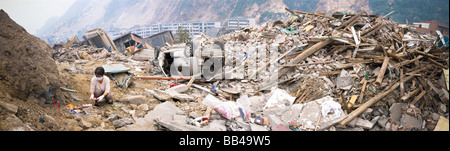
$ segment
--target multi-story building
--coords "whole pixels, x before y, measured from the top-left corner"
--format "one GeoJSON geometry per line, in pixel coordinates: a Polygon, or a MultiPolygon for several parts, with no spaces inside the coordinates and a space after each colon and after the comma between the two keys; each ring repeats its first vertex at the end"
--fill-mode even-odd
{"type": "Polygon", "coordinates": [[[229,29],[234,30],[236,30],[244,27],[250,25],[250,26],[254,26],[256,24],[255,20],[256,22],[255,18],[239,17],[236,17],[228,19],[228,24],[227,24],[229,29]]]}
{"type": "Polygon", "coordinates": [[[165,31],[171,31],[175,35],[179,27],[181,26],[190,31],[191,36],[194,35],[198,35],[203,32],[204,33],[206,33],[209,29],[214,28],[221,28],[221,23],[219,22],[185,22],[183,23],[160,23],[148,25],[137,25],[131,28],[127,29],[114,29],[110,31],[111,37],[115,38],[123,34],[131,32],[145,38],[165,31]]]}

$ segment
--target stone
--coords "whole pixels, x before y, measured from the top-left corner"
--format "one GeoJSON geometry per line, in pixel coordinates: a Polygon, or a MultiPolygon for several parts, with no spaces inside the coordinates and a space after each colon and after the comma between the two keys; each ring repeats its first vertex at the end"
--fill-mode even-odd
{"type": "Polygon", "coordinates": [[[0,122],[0,131],[35,131],[29,125],[22,122],[19,118],[12,114],[8,114],[5,119],[1,119],[0,122]]]}
{"type": "Polygon", "coordinates": [[[140,105],[141,104],[145,104],[146,102],[146,97],[142,95],[137,95],[133,96],[128,96],[120,100],[123,102],[126,102],[132,104],[140,105]]]}
{"type": "Polygon", "coordinates": [[[79,126],[85,129],[90,128],[92,127],[92,123],[88,122],[83,119],[81,119],[79,123],[81,125],[79,126]]]}
{"type": "Polygon", "coordinates": [[[115,114],[110,114],[108,118],[106,119],[111,122],[112,122],[121,118],[120,117],[118,114],[114,113],[115,114]]]}
{"type": "Polygon", "coordinates": [[[18,106],[17,106],[13,104],[8,103],[3,101],[0,101],[0,107],[7,111],[8,112],[12,114],[16,114],[18,111],[18,106]]]}
{"type": "Polygon", "coordinates": [[[382,113],[377,110],[374,110],[372,113],[373,116],[382,116],[382,113]]]}
{"type": "Polygon", "coordinates": [[[432,114],[432,118],[434,121],[438,121],[440,119],[440,115],[437,113],[432,113],[431,116],[432,114]]]}
{"type": "Polygon", "coordinates": [[[342,70],[339,76],[336,78],[335,83],[337,88],[340,89],[346,90],[350,90],[354,81],[353,81],[352,77],[350,77],[348,72],[346,70],[342,70]]]}
{"type": "Polygon", "coordinates": [[[340,89],[346,90],[350,90],[353,83],[353,81],[352,77],[337,77],[335,81],[336,85],[337,88],[340,89]]]}
{"type": "Polygon", "coordinates": [[[137,109],[137,105],[135,104],[130,104],[129,107],[130,110],[136,110],[137,109]]]}
{"type": "Polygon", "coordinates": [[[376,125],[378,120],[382,117],[379,116],[377,116],[370,121],[371,124],[376,125]]]}
{"type": "Polygon", "coordinates": [[[174,86],[166,90],[167,93],[168,91],[168,93],[173,91],[179,93],[183,93],[187,91],[188,91],[189,87],[188,89],[187,85],[183,84],[179,84],[181,85],[174,86]]]}
{"type": "Polygon", "coordinates": [[[406,125],[410,127],[411,128],[416,128],[421,129],[422,125],[422,124],[421,120],[419,120],[413,117],[414,116],[406,115],[405,118],[406,125]]]}
{"type": "Polygon", "coordinates": [[[354,119],[347,124],[347,126],[351,127],[355,127],[356,125],[357,118],[354,119]]]}
{"type": "Polygon", "coordinates": [[[378,112],[379,112],[383,115],[387,117],[389,116],[389,111],[382,107],[380,107],[378,108],[378,112]]]}
{"type": "Polygon", "coordinates": [[[384,128],[385,128],[386,131],[391,131],[391,128],[392,124],[393,123],[387,122],[384,128]]]}
{"type": "Polygon", "coordinates": [[[387,121],[388,123],[388,118],[387,117],[383,115],[384,116],[382,116],[378,119],[377,124],[383,128],[385,128],[387,121]]]}
{"type": "Polygon", "coordinates": [[[158,119],[167,121],[171,121],[173,120],[173,116],[177,114],[184,114],[184,112],[173,104],[173,103],[169,102],[166,102],[156,105],[153,110],[145,115],[144,118],[138,119],[136,120],[134,124],[124,126],[124,127],[120,128],[120,130],[129,131],[154,131],[158,130],[156,126],[153,124],[155,124],[154,120],[158,118],[158,119]]]}
{"type": "Polygon", "coordinates": [[[195,98],[186,94],[182,94],[178,93],[179,94],[174,94],[173,97],[173,99],[179,100],[181,102],[190,102],[194,100],[195,98]]]}
{"type": "Polygon", "coordinates": [[[171,99],[172,98],[169,94],[164,91],[158,90],[146,90],[149,94],[153,96],[157,99],[161,101],[167,101],[171,99]]]}
{"type": "Polygon", "coordinates": [[[372,108],[367,108],[362,114],[367,117],[367,116],[372,114],[373,110],[372,108]]]}
{"type": "Polygon", "coordinates": [[[148,105],[146,104],[142,104],[138,106],[137,109],[137,110],[148,111],[150,109],[148,105]]]}
{"type": "Polygon", "coordinates": [[[402,115],[402,107],[406,107],[406,104],[402,103],[395,103],[390,107],[389,111],[390,113],[390,117],[395,121],[400,121],[400,119],[402,115]]]}
{"type": "Polygon", "coordinates": [[[113,125],[116,129],[119,128],[123,127],[123,126],[132,124],[133,122],[133,120],[129,118],[124,118],[120,119],[113,121],[112,125],[113,123],[113,125]]]}
{"type": "Polygon", "coordinates": [[[357,126],[361,127],[365,129],[372,129],[373,125],[370,121],[360,118],[357,118],[356,125],[357,126]]]}
{"type": "Polygon", "coordinates": [[[55,128],[59,125],[58,124],[54,118],[48,115],[45,115],[44,117],[45,123],[43,123],[49,127],[51,127],[55,128]]]}

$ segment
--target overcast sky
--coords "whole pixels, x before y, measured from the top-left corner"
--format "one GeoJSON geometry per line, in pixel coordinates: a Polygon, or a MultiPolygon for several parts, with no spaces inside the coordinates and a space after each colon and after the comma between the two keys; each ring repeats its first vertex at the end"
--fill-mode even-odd
{"type": "Polygon", "coordinates": [[[0,0],[0,9],[2,9],[16,22],[25,28],[28,32],[32,34],[36,34],[36,31],[44,25],[49,18],[58,16],[62,16],[66,11],[76,0],[0,0]]]}

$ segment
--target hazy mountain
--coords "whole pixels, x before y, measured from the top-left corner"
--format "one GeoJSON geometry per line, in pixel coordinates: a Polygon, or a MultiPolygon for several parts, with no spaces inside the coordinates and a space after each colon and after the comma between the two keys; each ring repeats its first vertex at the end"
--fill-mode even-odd
{"type": "Polygon", "coordinates": [[[318,12],[330,14],[339,11],[343,11],[354,13],[364,10],[369,13],[384,15],[394,10],[396,11],[391,17],[396,21],[402,21],[406,20],[400,16],[408,17],[409,21],[414,22],[439,18],[446,12],[443,19],[434,19],[448,24],[448,0],[77,0],[64,15],[57,20],[49,20],[47,24],[40,29],[38,36],[47,41],[59,42],[67,39],[75,35],[81,35],[86,31],[90,29],[100,27],[107,31],[112,28],[127,28],[138,25],[157,23],[189,21],[221,21],[223,25],[228,18],[238,16],[255,17],[258,23],[262,23],[272,19],[277,19],[284,20],[290,15],[283,9],[287,7],[293,10],[298,10],[308,12],[318,12]],[[425,15],[424,10],[416,9],[424,6],[428,6],[425,15]],[[402,7],[405,3],[408,3],[406,7],[402,7]],[[427,17],[416,17],[418,16],[429,16],[427,17]]]}

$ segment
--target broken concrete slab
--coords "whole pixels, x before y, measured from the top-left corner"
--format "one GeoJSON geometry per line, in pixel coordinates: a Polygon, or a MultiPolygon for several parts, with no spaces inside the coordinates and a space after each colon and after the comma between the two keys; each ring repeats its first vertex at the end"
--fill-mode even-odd
{"type": "Polygon", "coordinates": [[[116,120],[115,119],[112,123],[113,125],[116,129],[119,128],[120,128],[126,125],[129,125],[133,123],[133,120],[129,118],[124,118],[116,120]]]}
{"type": "Polygon", "coordinates": [[[146,88],[146,90],[149,94],[153,96],[157,99],[161,101],[167,101],[171,99],[172,98],[169,94],[164,91],[158,90],[147,90],[146,88]]]}
{"type": "Polygon", "coordinates": [[[154,49],[144,49],[134,54],[131,59],[138,61],[143,61],[154,60],[155,58],[155,56],[154,49]]]}
{"type": "Polygon", "coordinates": [[[361,118],[357,118],[356,122],[356,126],[363,127],[361,128],[367,129],[371,129],[373,128],[373,124],[369,121],[361,118]]]}
{"type": "Polygon", "coordinates": [[[148,105],[149,104],[140,104],[137,108],[138,110],[147,111],[150,109],[148,105]]]}
{"type": "Polygon", "coordinates": [[[383,115],[384,116],[382,116],[378,119],[377,124],[383,128],[385,128],[387,121],[388,123],[388,118],[387,117],[383,115]]]}
{"type": "Polygon", "coordinates": [[[169,92],[174,91],[179,93],[183,93],[187,91],[188,91],[189,87],[186,87],[188,86],[184,84],[181,84],[174,86],[166,90],[166,92],[169,92]]]}
{"type": "Polygon", "coordinates": [[[171,96],[174,97],[172,98],[181,102],[190,102],[194,100],[195,98],[191,96],[186,94],[176,93],[177,94],[171,93],[171,96]]]}
{"type": "Polygon", "coordinates": [[[145,96],[141,95],[136,95],[132,96],[128,96],[124,98],[121,99],[122,102],[126,102],[126,103],[139,105],[147,103],[147,100],[145,96]]]}
{"type": "Polygon", "coordinates": [[[347,124],[347,126],[351,127],[355,127],[356,125],[357,118],[354,119],[347,124]]]}
{"type": "Polygon", "coordinates": [[[182,123],[186,121],[181,122],[175,121],[167,121],[167,119],[155,119],[155,122],[160,125],[166,128],[170,131],[210,131],[210,130],[205,128],[201,128],[184,123],[182,123]]]}
{"type": "Polygon", "coordinates": [[[390,107],[389,111],[390,113],[390,117],[395,121],[400,121],[402,114],[402,108],[406,108],[406,104],[404,103],[395,103],[390,107]]]}
{"type": "Polygon", "coordinates": [[[83,129],[87,129],[92,127],[92,123],[88,122],[83,119],[82,118],[79,122],[80,127],[85,128],[83,129]]]}
{"type": "Polygon", "coordinates": [[[350,77],[348,72],[346,70],[342,70],[339,76],[336,78],[335,83],[335,84],[338,89],[349,90],[350,90],[354,81],[353,81],[352,77],[350,77]]]}
{"type": "Polygon", "coordinates": [[[422,124],[421,120],[419,120],[412,116],[406,114],[405,119],[406,125],[407,127],[421,129],[422,125],[422,124]]]}

